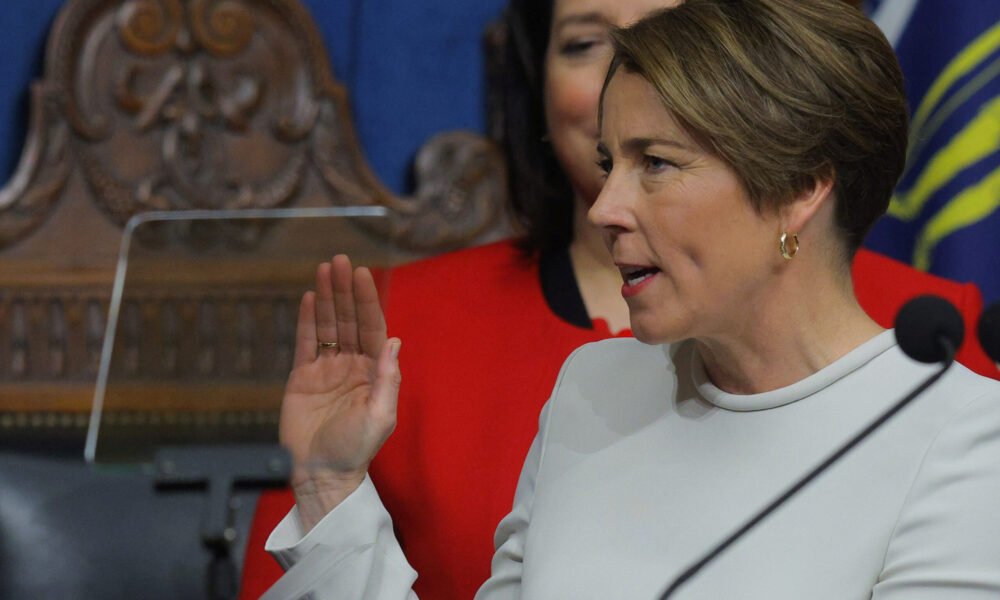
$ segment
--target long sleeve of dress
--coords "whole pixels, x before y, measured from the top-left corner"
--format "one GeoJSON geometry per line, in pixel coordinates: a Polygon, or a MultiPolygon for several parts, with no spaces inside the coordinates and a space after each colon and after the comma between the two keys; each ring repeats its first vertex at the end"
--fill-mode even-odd
{"type": "Polygon", "coordinates": [[[410,590],[417,575],[407,562],[393,532],[391,518],[384,508],[371,480],[367,477],[361,486],[303,536],[296,507],[287,515],[271,534],[265,547],[287,571],[261,600],[416,600],[416,595],[410,590]]]}
{"type": "MultiPolygon", "coordinates": [[[[264,596],[261,600],[417,600],[411,588],[417,574],[407,562],[393,532],[391,519],[384,507],[370,478],[366,478],[362,486],[321,520],[311,531],[303,536],[297,511],[294,507],[275,529],[267,541],[266,549],[287,571],[264,596]]],[[[519,478],[511,513],[501,521],[495,536],[496,551],[492,564],[492,575],[475,596],[477,600],[515,600],[520,598],[522,565],[536,477],[542,453],[542,441],[548,408],[542,410],[540,432],[531,446],[519,478]]]]}
{"type": "MultiPolygon", "coordinates": [[[[287,571],[264,596],[261,600],[417,600],[412,588],[417,575],[407,561],[394,535],[391,517],[384,507],[370,478],[366,476],[361,486],[306,533],[302,531],[297,509],[293,508],[272,532],[264,547],[287,571]]],[[[543,458],[551,400],[541,410],[538,432],[530,448],[518,480],[512,510],[501,522],[495,534],[496,551],[492,563],[492,575],[476,594],[476,600],[520,600],[523,560],[537,476],[543,458]]],[[[555,385],[554,397],[562,383],[566,370],[577,350],[565,362],[555,385]]]]}
{"type": "Polygon", "coordinates": [[[888,548],[881,577],[873,591],[872,600],[917,600],[947,598],[951,600],[983,600],[1000,598],[1000,529],[997,525],[997,509],[1000,498],[1000,395],[991,394],[971,402],[952,418],[938,434],[924,457],[919,471],[908,493],[888,548]]]}

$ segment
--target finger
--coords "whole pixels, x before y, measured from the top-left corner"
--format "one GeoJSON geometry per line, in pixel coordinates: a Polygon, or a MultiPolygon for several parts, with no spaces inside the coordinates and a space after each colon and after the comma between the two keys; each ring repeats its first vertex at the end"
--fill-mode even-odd
{"type": "Polygon", "coordinates": [[[314,292],[308,291],[303,296],[300,304],[296,329],[296,339],[293,363],[294,367],[316,360],[317,347],[315,316],[315,308],[316,300],[314,292]]]}
{"type": "Polygon", "coordinates": [[[333,287],[331,279],[331,263],[322,263],[317,267],[316,280],[315,315],[314,320],[315,324],[314,335],[316,342],[338,342],[338,331],[336,319],[333,287]]]}
{"type": "Polygon", "coordinates": [[[387,334],[385,319],[379,301],[377,289],[371,272],[368,268],[361,267],[354,271],[354,297],[356,313],[358,321],[359,340],[361,351],[373,357],[378,357],[386,340],[387,334]]]}
{"type": "Polygon", "coordinates": [[[358,348],[358,333],[354,299],[352,268],[349,258],[345,255],[336,255],[331,262],[334,305],[336,316],[336,328],[340,351],[356,352],[358,348]]]}
{"type": "Polygon", "coordinates": [[[386,438],[395,426],[399,392],[401,381],[401,374],[398,362],[398,355],[402,342],[397,338],[393,338],[384,344],[376,363],[376,376],[369,401],[371,413],[383,430],[386,438]]]}

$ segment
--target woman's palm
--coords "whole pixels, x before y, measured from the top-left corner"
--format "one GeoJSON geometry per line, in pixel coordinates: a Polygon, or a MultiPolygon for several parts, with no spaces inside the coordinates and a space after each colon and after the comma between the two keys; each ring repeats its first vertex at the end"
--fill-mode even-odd
{"type": "Polygon", "coordinates": [[[297,463],[309,463],[339,472],[363,472],[394,426],[394,415],[379,414],[371,400],[374,383],[376,360],[366,355],[324,352],[315,361],[297,366],[290,374],[282,407],[281,426],[281,438],[297,463]]]}
{"type": "Polygon", "coordinates": [[[303,295],[298,317],[294,366],[287,383],[282,405],[279,431],[282,444],[290,451],[294,465],[291,483],[298,499],[303,522],[314,522],[361,484],[369,464],[394,427],[400,377],[396,357],[400,345],[399,340],[387,340],[385,324],[371,272],[363,268],[353,270],[346,256],[339,256],[317,268],[316,289],[303,295]],[[307,518],[303,513],[303,498],[306,505],[307,518]]]}

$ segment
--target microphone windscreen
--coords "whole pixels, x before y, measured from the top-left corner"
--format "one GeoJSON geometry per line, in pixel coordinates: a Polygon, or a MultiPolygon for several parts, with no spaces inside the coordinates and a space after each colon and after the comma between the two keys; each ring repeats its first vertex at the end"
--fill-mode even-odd
{"type": "Polygon", "coordinates": [[[988,307],[981,315],[978,322],[977,331],[982,348],[990,358],[994,362],[1000,363],[1000,301],[988,307]]]}
{"type": "Polygon", "coordinates": [[[942,362],[950,358],[946,345],[942,343],[943,338],[950,341],[954,352],[960,347],[964,337],[964,327],[962,318],[957,309],[948,301],[938,296],[924,295],[913,299],[906,303],[897,314],[895,322],[895,336],[900,347],[907,355],[915,360],[926,363],[942,362]]]}

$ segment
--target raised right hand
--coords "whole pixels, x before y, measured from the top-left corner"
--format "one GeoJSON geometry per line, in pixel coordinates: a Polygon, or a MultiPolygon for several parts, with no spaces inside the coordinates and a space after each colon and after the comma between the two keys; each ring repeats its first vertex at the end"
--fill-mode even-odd
{"type": "Polygon", "coordinates": [[[386,340],[386,327],[371,272],[364,267],[353,270],[347,256],[339,255],[317,268],[316,289],[303,295],[298,318],[294,364],[286,386],[282,405],[279,431],[281,442],[291,453],[294,465],[291,482],[303,527],[307,531],[360,485],[372,459],[394,428],[400,375],[396,358],[400,345],[399,339],[386,340]],[[319,342],[337,342],[335,348],[321,348],[319,342]]]}

